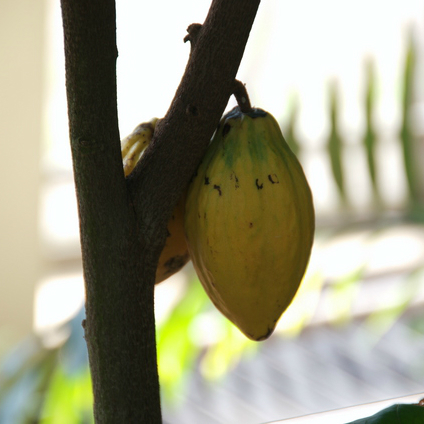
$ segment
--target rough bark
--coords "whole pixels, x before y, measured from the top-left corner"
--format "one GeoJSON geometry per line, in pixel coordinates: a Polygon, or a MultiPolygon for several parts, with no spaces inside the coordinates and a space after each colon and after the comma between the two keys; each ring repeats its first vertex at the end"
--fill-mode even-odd
{"type": "Polygon", "coordinates": [[[127,181],[123,175],[116,103],[116,57],[115,0],[61,0],[65,42],[66,79],[70,133],[75,182],[79,209],[81,242],[86,294],[86,319],[84,325],[93,384],[95,423],[161,423],[160,398],[156,357],[154,309],[154,281],[156,264],[165,240],[166,224],[173,207],[190,179],[224,110],[234,86],[234,81],[260,0],[214,0],[204,25],[191,26],[189,31],[192,50],[185,73],[167,114],[158,126],[153,142],[127,181]]]}

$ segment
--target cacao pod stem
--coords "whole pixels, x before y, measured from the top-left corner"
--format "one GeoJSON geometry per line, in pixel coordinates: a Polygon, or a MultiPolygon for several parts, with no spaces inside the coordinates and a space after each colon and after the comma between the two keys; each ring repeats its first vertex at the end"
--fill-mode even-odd
{"type": "Polygon", "coordinates": [[[234,88],[233,93],[240,108],[241,112],[246,113],[244,114],[252,112],[252,109],[248,94],[245,86],[241,81],[237,80],[235,80],[234,88]]]}

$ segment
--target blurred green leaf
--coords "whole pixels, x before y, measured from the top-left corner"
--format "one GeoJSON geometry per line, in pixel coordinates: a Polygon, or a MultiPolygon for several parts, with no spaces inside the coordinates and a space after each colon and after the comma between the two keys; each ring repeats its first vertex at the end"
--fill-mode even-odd
{"type": "Polygon", "coordinates": [[[365,265],[339,279],[332,284],[329,294],[330,299],[329,303],[332,309],[329,313],[333,320],[333,324],[344,324],[351,320],[353,305],[356,300],[360,290],[360,284],[363,279],[365,269],[365,265]]]}
{"type": "Polygon", "coordinates": [[[344,169],[342,159],[343,140],[339,128],[339,116],[340,112],[339,93],[338,87],[336,82],[332,81],[329,86],[329,108],[330,130],[330,135],[329,133],[327,144],[332,172],[340,198],[343,204],[347,204],[347,196],[345,186],[345,180],[344,169]]]}
{"type": "Polygon", "coordinates": [[[403,284],[396,286],[391,293],[386,292],[380,299],[380,307],[368,315],[365,321],[365,325],[372,330],[374,335],[378,338],[389,330],[396,322],[399,318],[408,308],[421,289],[422,283],[423,269],[419,269],[413,271],[403,279],[403,284]],[[388,307],[386,295],[390,294],[392,299],[396,299],[394,303],[393,300],[388,307]]]}
{"type": "Polygon", "coordinates": [[[185,292],[166,321],[159,326],[157,334],[158,366],[162,393],[166,402],[177,402],[176,395],[183,392],[186,377],[198,360],[200,360],[200,370],[203,376],[208,379],[215,379],[224,375],[233,365],[237,364],[243,354],[249,352],[253,352],[256,348],[255,343],[249,340],[228,320],[215,309],[197,278],[195,278],[187,284],[185,292]]]}
{"type": "Polygon", "coordinates": [[[411,32],[409,39],[406,54],[403,73],[402,114],[402,121],[400,133],[400,137],[402,148],[405,171],[411,206],[412,209],[419,208],[420,201],[419,184],[418,186],[419,177],[417,170],[416,157],[415,159],[416,152],[414,148],[414,138],[411,126],[411,107],[413,100],[415,85],[416,48],[415,41],[411,32]]]}
{"type": "Polygon", "coordinates": [[[40,421],[41,424],[55,424],[59,423],[76,424],[89,424],[94,423],[93,412],[92,406],[93,402],[91,379],[88,367],[80,370],[81,371],[70,376],[62,366],[58,366],[55,371],[46,394],[46,399],[43,408],[40,421]]]}
{"type": "Polygon", "coordinates": [[[79,424],[92,423],[92,405],[91,382],[89,373],[86,347],[81,326],[81,321],[84,316],[84,309],[79,314],[64,326],[69,331],[69,336],[61,347],[50,349],[45,348],[38,336],[32,336],[23,341],[3,359],[0,371],[0,423],[5,424],[33,424],[37,422],[79,424]]]}
{"type": "Polygon", "coordinates": [[[202,358],[200,366],[202,374],[204,377],[211,380],[221,378],[226,374],[247,354],[251,354],[257,351],[259,346],[257,342],[254,342],[248,339],[228,320],[224,318],[223,323],[225,333],[221,340],[209,347],[202,358]]]}
{"type": "Polygon", "coordinates": [[[372,416],[350,422],[346,424],[420,424],[424,423],[424,407],[418,405],[396,404],[384,409],[372,416]]]}
{"type": "Polygon", "coordinates": [[[377,176],[376,146],[378,140],[377,133],[374,122],[376,89],[376,84],[375,67],[374,63],[371,59],[366,62],[365,68],[366,76],[366,83],[364,104],[366,123],[366,127],[363,142],[367,158],[368,169],[373,193],[373,199],[376,206],[380,207],[382,204],[382,200],[378,185],[377,176]]]}
{"type": "Polygon", "coordinates": [[[158,366],[162,391],[167,399],[172,399],[173,395],[178,387],[182,387],[184,374],[189,370],[199,352],[199,348],[189,336],[189,328],[195,318],[201,311],[210,306],[210,302],[199,281],[193,280],[186,286],[186,290],[181,299],[174,308],[167,320],[160,325],[157,330],[157,338],[158,366]]]}
{"type": "Polygon", "coordinates": [[[82,307],[78,314],[64,326],[70,329],[70,334],[66,341],[59,349],[58,362],[57,366],[47,388],[45,401],[42,408],[41,417],[41,423],[46,424],[65,423],[74,424],[89,424],[94,423],[92,403],[93,399],[90,374],[89,369],[87,348],[81,323],[85,316],[85,309],[82,307]]]}
{"type": "Polygon", "coordinates": [[[3,361],[0,371],[0,422],[3,424],[19,424],[34,423],[34,418],[38,416],[43,402],[46,389],[57,362],[57,349],[47,349],[43,347],[39,339],[35,336],[31,336],[18,345],[3,361]]]}

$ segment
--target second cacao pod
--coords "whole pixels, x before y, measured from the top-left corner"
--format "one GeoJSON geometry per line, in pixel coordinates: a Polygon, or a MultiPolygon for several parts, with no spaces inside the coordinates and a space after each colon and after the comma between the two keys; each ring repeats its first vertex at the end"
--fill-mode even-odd
{"type": "MultiPolygon", "coordinates": [[[[156,272],[155,283],[157,284],[163,281],[181,269],[190,260],[184,232],[184,222],[185,192],[182,197],[178,202],[173,211],[167,226],[167,237],[165,245],[160,256],[156,272]]],[[[133,170],[143,154],[144,151],[150,143],[158,120],[156,117],[151,120],[138,125],[129,136],[125,137],[121,142],[121,150],[125,176],[128,176],[133,170]]]]}

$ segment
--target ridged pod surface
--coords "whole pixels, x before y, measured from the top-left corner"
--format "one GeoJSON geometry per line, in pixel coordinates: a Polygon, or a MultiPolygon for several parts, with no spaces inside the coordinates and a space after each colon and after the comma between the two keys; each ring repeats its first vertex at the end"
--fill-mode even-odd
{"type": "MultiPolygon", "coordinates": [[[[163,281],[181,269],[190,260],[184,232],[184,220],[185,192],[175,207],[167,227],[167,238],[157,266],[155,282],[157,284],[163,281]]],[[[137,126],[132,133],[121,141],[121,150],[125,176],[127,176],[132,172],[147,146],[150,144],[158,118],[153,118],[151,121],[143,123],[137,126]]]]}
{"type": "Polygon", "coordinates": [[[272,115],[260,109],[254,109],[246,115],[237,107],[222,118],[203,159],[188,189],[185,216],[185,229],[191,259],[202,285],[216,307],[248,337],[257,341],[266,339],[271,335],[280,317],[289,305],[298,290],[309,260],[314,236],[314,212],[312,195],[301,165],[285,141],[278,124],[272,115]]]}

